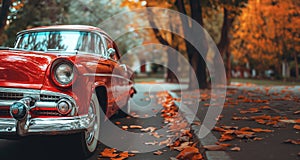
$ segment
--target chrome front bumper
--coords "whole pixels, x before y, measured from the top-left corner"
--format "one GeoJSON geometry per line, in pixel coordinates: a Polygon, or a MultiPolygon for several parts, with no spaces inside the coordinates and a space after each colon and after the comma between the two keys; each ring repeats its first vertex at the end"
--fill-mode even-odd
{"type": "Polygon", "coordinates": [[[62,93],[40,90],[21,89],[15,88],[6,88],[0,87],[0,111],[2,111],[0,115],[0,136],[3,135],[8,136],[13,135],[24,136],[37,134],[46,135],[68,134],[75,133],[85,130],[89,129],[94,122],[94,117],[90,115],[84,115],[78,116],[78,107],[74,99],[70,96],[62,93]],[[73,108],[68,116],[61,116],[56,114],[50,118],[40,118],[32,117],[30,110],[34,108],[38,111],[51,110],[55,110],[57,106],[57,101],[64,98],[69,99],[73,105],[73,108]],[[30,107],[25,118],[18,120],[10,116],[7,112],[7,110],[2,110],[10,106],[16,101],[25,97],[32,97],[35,101],[34,105],[30,106],[30,107]]]}
{"type": "MultiPolygon", "coordinates": [[[[83,116],[70,117],[58,118],[33,118],[26,122],[24,129],[20,135],[19,133],[20,136],[35,135],[49,135],[68,134],[80,132],[87,129],[91,127],[90,125],[93,123],[93,118],[87,117],[89,116],[85,115],[83,116]]],[[[17,135],[17,122],[18,121],[13,118],[0,118],[0,135],[17,135]]]]}

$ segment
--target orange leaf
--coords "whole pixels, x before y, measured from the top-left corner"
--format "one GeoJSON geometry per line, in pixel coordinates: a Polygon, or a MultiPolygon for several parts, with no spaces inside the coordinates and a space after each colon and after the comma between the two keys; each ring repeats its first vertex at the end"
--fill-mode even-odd
{"type": "Polygon", "coordinates": [[[142,129],[144,127],[137,125],[130,125],[129,127],[132,129],[142,129]]]}
{"type": "Polygon", "coordinates": [[[300,119],[293,120],[291,119],[286,119],[282,120],[278,120],[281,122],[288,123],[300,123],[300,119]]]}
{"type": "Polygon", "coordinates": [[[202,155],[201,157],[199,156],[200,152],[199,154],[199,149],[195,147],[188,147],[186,148],[179,153],[176,157],[178,159],[192,159],[192,156],[193,158],[196,154],[197,155],[196,158],[200,158],[202,159],[202,155]]]}
{"type": "Polygon", "coordinates": [[[266,124],[266,121],[262,119],[256,119],[255,121],[260,124],[266,124]]]}
{"type": "Polygon", "coordinates": [[[225,132],[226,130],[220,127],[215,126],[213,129],[214,131],[225,132]]]}
{"type": "Polygon", "coordinates": [[[290,139],[283,141],[286,143],[290,143],[299,145],[300,143],[300,139],[295,140],[290,139]]]}
{"type": "Polygon", "coordinates": [[[263,140],[263,138],[256,137],[252,140],[257,141],[263,140]]]}
{"type": "Polygon", "coordinates": [[[226,134],[222,134],[220,139],[218,140],[221,142],[233,140],[235,138],[233,136],[226,134]]]}
{"type": "Polygon", "coordinates": [[[241,150],[240,147],[234,147],[229,150],[233,151],[240,151],[241,150]]]}
{"type": "Polygon", "coordinates": [[[299,130],[300,130],[300,125],[294,125],[293,128],[299,130]]]}
{"type": "Polygon", "coordinates": [[[101,152],[101,156],[104,157],[113,158],[118,156],[119,155],[115,153],[116,151],[116,149],[113,149],[105,148],[103,152],[101,152]]]}
{"type": "Polygon", "coordinates": [[[153,132],[157,129],[154,127],[146,127],[148,128],[141,129],[141,131],[146,132],[153,132]]]}
{"type": "Polygon", "coordinates": [[[231,144],[225,143],[216,142],[216,144],[222,146],[227,147],[231,146],[231,144]]]}
{"type": "Polygon", "coordinates": [[[121,157],[127,157],[125,158],[131,157],[136,155],[131,153],[130,155],[128,152],[123,152],[118,155],[121,157]]]}
{"type": "Polygon", "coordinates": [[[270,109],[272,107],[266,106],[261,106],[258,108],[263,109],[270,109]]]}
{"type": "Polygon", "coordinates": [[[248,131],[252,129],[249,127],[244,127],[239,130],[241,131],[248,131]]]}
{"type": "Polygon", "coordinates": [[[124,130],[127,130],[128,128],[128,126],[122,126],[123,131],[124,130]]]}
{"type": "Polygon", "coordinates": [[[204,146],[203,147],[203,148],[208,150],[211,151],[215,151],[226,150],[226,147],[221,145],[206,145],[204,146]]]}
{"type": "Polygon", "coordinates": [[[250,113],[254,113],[259,112],[259,109],[258,108],[251,108],[247,110],[243,110],[239,112],[242,114],[250,113]]]}
{"type": "Polygon", "coordinates": [[[264,132],[269,133],[270,132],[274,132],[274,130],[265,129],[257,128],[252,128],[251,130],[255,132],[264,132]]]}
{"type": "Polygon", "coordinates": [[[251,116],[250,118],[255,120],[259,119],[268,120],[269,120],[273,117],[266,115],[261,115],[259,116],[251,116]]]}

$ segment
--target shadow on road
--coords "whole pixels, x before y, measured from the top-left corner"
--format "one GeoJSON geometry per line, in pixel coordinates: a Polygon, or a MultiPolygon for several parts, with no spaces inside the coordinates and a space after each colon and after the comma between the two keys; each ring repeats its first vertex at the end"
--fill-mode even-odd
{"type": "MultiPolygon", "coordinates": [[[[75,149],[75,142],[68,140],[62,140],[67,137],[59,136],[39,136],[35,137],[27,137],[22,139],[16,140],[0,140],[0,160],[18,160],[22,159],[27,160],[27,159],[34,160],[38,160],[42,159],[45,160],[52,159],[59,160],[63,160],[70,159],[75,160],[79,159],[78,153],[75,149]]],[[[99,155],[95,154],[89,159],[92,160],[97,159],[99,155]]]]}

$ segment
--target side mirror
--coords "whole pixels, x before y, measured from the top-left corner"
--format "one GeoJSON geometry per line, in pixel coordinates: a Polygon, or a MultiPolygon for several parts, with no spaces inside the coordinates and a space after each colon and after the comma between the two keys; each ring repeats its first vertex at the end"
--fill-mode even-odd
{"type": "Polygon", "coordinates": [[[111,48],[110,47],[107,51],[107,56],[111,58],[112,58],[112,55],[113,57],[116,53],[115,49],[111,48]]]}

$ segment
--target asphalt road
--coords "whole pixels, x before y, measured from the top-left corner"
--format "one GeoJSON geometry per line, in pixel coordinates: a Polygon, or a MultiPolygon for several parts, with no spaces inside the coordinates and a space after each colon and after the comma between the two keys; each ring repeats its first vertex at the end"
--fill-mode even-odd
{"type": "MultiPolygon", "coordinates": [[[[295,140],[300,138],[300,131],[293,128],[295,124],[283,123],[278,123],[278,126],[260,124],[251,119],[245,120],[233,120],[233,117],[243,117],[248,118],[252,116],[260,116],[265,115],[274,117],[278,116],[285,117],[288,119],[299,119],[300,115],[294,113],[300,109],[300,87],[274,87],[246,86],[238,87],[228,88],[227,92],[225,105],[218,122],[216,126],[220,127],[223,126],[230,126],[242,128],[244,127],[269,129],[274,131],[270,133],[254,133],[258,137],[263,139],[261,140],[256,140],[244,138],[236,138],[231,141],[222,142],[233,145],[227,149],[226,152],[233,160],[251,160],[255,159],[260,160],[299,160],[300,158],[299,154],[300,146],[298,145],[283,142],[286,140],[291,139],[295,140]],[[259,108],[266,105],[267,109],[260,109],[257,111],[243,114],[240,112],[255,108],[259,108]],[[229,151],[233,147],[240,147],[241,151],[229,151]],[[253,100],[253,102],[247,102],[247,98],[253,100]]],[[[208,108],[204,106],[209,103],[209,98],[200,102],[200,109],[198,110],[198,114],[201,121],[203,121],[208,108]]],[[[218,139],[220,138],[220,133],[222,132],[212,131],[213,135],[218,139]]],[[[208,90],[206,94],[210,94],[208,90]]]]}
{"type": "MultiPolygon", "coordinates": [[[[31,159],[29,160],[40,159],[77,159],[76,154],[72,147],[72,141],[65,141],[66,137],[48,136],[40,136],[36,137],[27,137],[22,139],[14,140],[0,140],[0,160],[24,160],[31,159]]],[[[154,127],[161,128],[163,124],[163,120],[157,112],[162,107],[150,99],[154,97],[153,94],[158,91],[165,90],[178,89],[178,86],[171,85],[165,84],[166,85],[158,84],[139,84],[136,86],[138,93],[131,102],[132,110],[135,114],[140,116],[140,118],[113,118],[110,122],[120,122],[119,128],[123,125],[140,125],[144,128],[149,127],[149,126],[154,127]]],[[[175,157],[179,152],[172,151],[168,148],[159,148],[164,153],[161,155],[154,155],[153,152],[157,149],[148,145],[136,144],[136,142],[140,140],[128,139],[123,139],[116,133],[111,133],[108,142],[110,139],[114,139],[121,143],[127,144],[129,150],[131,149],[136,151],[138,146],[138,149],[146,153],[138,153],[134,156],[128,159],[133,160],[138,160],[142,159],[147,160],[165,160],[170,158],[168,157],[175,157]],[[148,150],[150,152],[145,152],[148,150]]],[[[97,151],[90,159],[92,160],[100,158],[100,152],[111,144],[105,143],[100,145],[97,151]]],[[[131,129],[130,132],[140,134],[138,129],[131,129]]]]}

